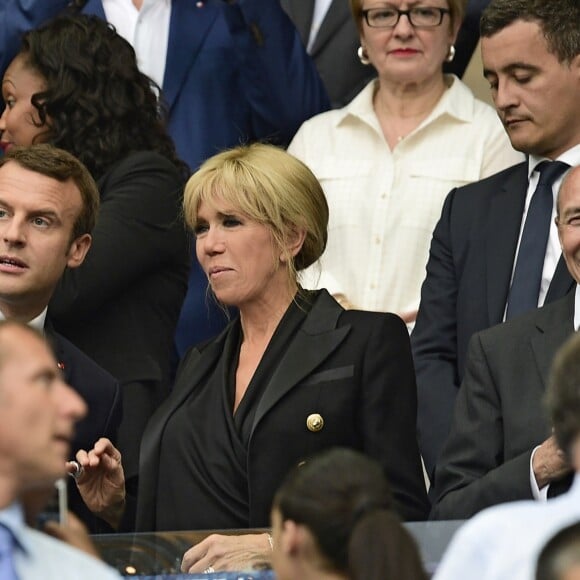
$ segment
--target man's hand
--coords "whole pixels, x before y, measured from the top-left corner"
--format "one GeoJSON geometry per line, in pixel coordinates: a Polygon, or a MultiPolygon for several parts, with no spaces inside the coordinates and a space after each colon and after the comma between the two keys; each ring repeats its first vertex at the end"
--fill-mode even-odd
{"type": "MultiPolygon", "coordinates": [[[[125,481],[120,453],[108,439],[101,437],[90,451],[79,450],[76,455],[76,460],[81,467],[81,473],[75,476],[77,486],[82,497],[88,508],[95,514],[117,529],[123,514],[125,505],[125,481]]],[[[75,462],[67,462],[67,469],[69,473],[74,474],[76,470],[75,462]]]]}
{"type": "Polygon", "coordinates": [[[559,479],[571,471],[571,467],[567,461],[563,452],[559,448],[553,435],[542,443],[535,453],[532,462],[532,467],[539,489],[541,489],[553,481],[559,479]]]}
{"type": "Polygon", "coordinates": [[[269,563],[271,559],[271,546],[267,534],[251,534],[226,536],[214,534],[209,536],[204,540],[191,548],[184,554],[181,567],[183,573],[201,573],[212,569],[216,571],[236,571],[247,570],[257,565],[263,565],[269,563]]]}

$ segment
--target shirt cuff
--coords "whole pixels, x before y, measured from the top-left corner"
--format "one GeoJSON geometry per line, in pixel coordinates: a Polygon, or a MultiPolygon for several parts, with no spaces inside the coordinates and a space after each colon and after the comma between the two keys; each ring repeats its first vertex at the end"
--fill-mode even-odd
{"type": "Polygon", "coordinates": [[[536,452],[540,446],[536,446],[533,450],[531,454],[529,466],[530,482],[532,494],[535,500],[546,502],[548,498],[548,494],[549,484],[545,485],[542,489],[539,488],[533,471],[533,459],[536,452]]]}

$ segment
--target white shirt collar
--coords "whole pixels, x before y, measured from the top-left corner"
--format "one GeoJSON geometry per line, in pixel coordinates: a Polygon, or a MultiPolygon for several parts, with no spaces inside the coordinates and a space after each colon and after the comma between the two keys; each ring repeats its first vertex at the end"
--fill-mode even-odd
{"type": "MultiPolygon", "coordinates": [[[[580,143],[560,155],[555,160],[561,161],[573,167],[574,166],[580,165],[580,143]]],[[[550,161],[550,159],[531,154],[528,159],[528,179],[530,179],[536,167],[543,161],[550,161]]]]}
{"type": "MultiPolygon", "coordinates": [[[[419,130],[423,126],[431,123],[440,116],[447,115],[461,122],[467,122],[473,119],[475,99],[469,88],[454,75],[445,75],[445,79],[449,86],[428,116],[415,131],[419,130]]],[[[374,113],[373,102],[374,95],[378,87],[379,79],[372,79],[365,87],[350,103],[340,110],[336,120],[336,126],[350,115],[357,117],[374,125],[376,121],[376,114],[374,113]]]]}
{"type": "Polygon", "coordinates": [[[580,327],[580,286],[578,283],[576,286],[575,292],[574,315],[574,330],[577,331],[580,327]]]}
{"type": "MultiPolygon", "coordinates": [[[[44,332],[44,328],[47,312],[47,306],[38,316],[31,320],[27,322],[28,325],[43,333],[44,332]]],[[[6,318],[0,310],[0,320],[6,320],[6,318]]]]}
{"type": "Polygon", "coordinates": [[[11,531],[19,545],[25,552],[30,554],[32,551],[25,532],[26,525],[24,519],[24,515],[22,507],[19,502],[16,501],[5,508],[0,510],[0,521],[11,531]]]}

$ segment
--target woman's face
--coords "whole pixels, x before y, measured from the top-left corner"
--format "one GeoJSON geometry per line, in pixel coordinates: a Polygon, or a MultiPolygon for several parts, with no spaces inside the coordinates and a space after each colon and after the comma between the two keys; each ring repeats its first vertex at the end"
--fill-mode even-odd
{"type": "Polygon", "coordinates": [[[42,141],[41,135],[47,127],[39,127],[38,111],[31,102],[31,98],[35,94],[45,89],[44,79],[26,66],[22,56],[17,56],[7,69],[2,82],[2,94],[5,105],[0,121],[0,143],[2,148],[6,150],[15,145],[27,146],[42,141]]]}
{"type": "Polygon", "coordinates": [[[212,205],[202,202],[198,210],[197,222],[194,227],[197,257],[208,278],[211,288],[220,302],[241,308],[249,304],[270,303],[282,296],[286,297],[288,290],[288,280],[286,268],[282,265],[281,252],[275,243],[271,229],[250,219],[238,210],[217,198],[212,205]]]}
{"type": "MultiPolygon", "coordinates": [[[[442,65],[448,54],[450,46],[455,40],[457,30],[452,30],[450,15],[445,14],[440,25],[432,28],[420,28],[412,26],[407,15],[401,15],[395,28],[370,28],[363,16],[361,43],[365,48],[371,63],[376,69],[380,78],[390,82],[406,84],[425,83],[442,74],[442,65]]],[[[363,10],[386,7],[406,10],[418,6],[424,6],[448,9],[449,7],[445,0],[421,0],[417,1],[393,0],[386,2],[382,0],[363,0],[363,10]]]]}

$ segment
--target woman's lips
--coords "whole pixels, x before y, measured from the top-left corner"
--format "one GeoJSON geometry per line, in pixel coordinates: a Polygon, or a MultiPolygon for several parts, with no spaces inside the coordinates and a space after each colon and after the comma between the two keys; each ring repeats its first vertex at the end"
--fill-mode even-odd
{"type": "Polygon", "coordinates": [[[390,53],[396,56],[412,56],[418,54],[419,51],[414,49],[395,49],[390,52],[390,53]]]}
{"type": "Polygon", "coordinates": [[[0,141],[0,150],[4,152],[7,152],[12,145],[11,143],[7,142],[0,141]]]}

